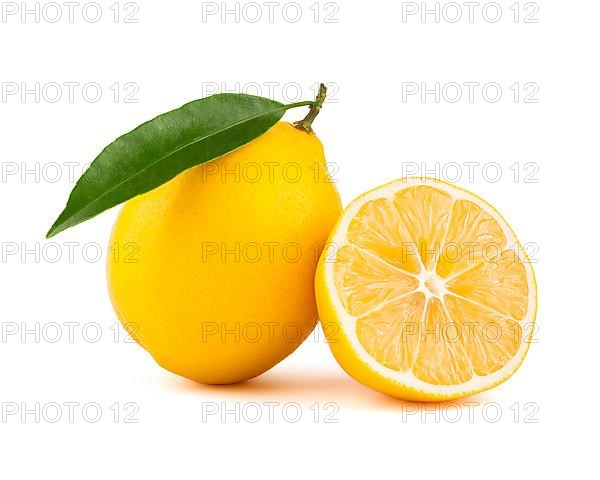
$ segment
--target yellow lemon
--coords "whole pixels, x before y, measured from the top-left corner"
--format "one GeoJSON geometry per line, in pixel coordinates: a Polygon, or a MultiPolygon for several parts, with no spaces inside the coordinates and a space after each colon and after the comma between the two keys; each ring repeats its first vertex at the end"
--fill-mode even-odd
{"type": "Polygon", "coordinates": [[[504,381],[516,371],[525,357],[533,331],[536,309],[536,285],[531,264],[512,230],[494,208],[477,196],[447,183],[430,179],[404,178],[373,190],[351,202],[332,232],[319,264],[316,277],[316,290],[319,314],[332,351],[340,365],[355,379],[377,390],[403,399],[431,401],[461,397],[488,389],[504,381]]]}
{"type": "Polygon", "coordinates": [[[112,231],[111,246],[112,252],[129,252],[125,255],[111,255],[108,264],[108,280],[111,299],[119,319],[138,342],[167,370],[202,383],[223,384],[244,381],[265,372],[294,351],[314,328],[317,318],[314,284],[315,269],[327,236],[341,212],[339,196],[327,173],[322,145],[316,136],[281,121],[254,141],[227,155],[208,163],[188,170],[156,189],[129,201],[122,210],[112,231]]]}

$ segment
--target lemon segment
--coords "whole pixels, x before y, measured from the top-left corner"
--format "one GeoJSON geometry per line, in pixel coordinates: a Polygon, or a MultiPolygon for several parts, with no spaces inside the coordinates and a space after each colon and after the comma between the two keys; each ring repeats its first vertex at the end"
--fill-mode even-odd
{"type": "Polygon", "coordinates": [[[358,339],[367,352],[383,365],[393,370],[402,371],[409,370],[412,366],[418,350],[418,338],[415,334],[415,329],[419,327],[421,318],[426,305],[425,295],[420,292],[414,292],[384,306],[380,309],[362,317],[357,320],[356,328],[358,339]]]}

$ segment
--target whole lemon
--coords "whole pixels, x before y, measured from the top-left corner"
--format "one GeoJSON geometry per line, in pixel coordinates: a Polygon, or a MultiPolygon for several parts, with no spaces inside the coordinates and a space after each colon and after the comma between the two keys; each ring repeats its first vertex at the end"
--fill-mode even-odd
{"type": "Polygon", "coordinates": [[[247,380],[268,370],[295,350],[315,327],[317,315],[313,284],[316,265],[329,233],[341,213],[341,205],[337,191],[327,172],[322,145],[317,136],[281,121],[254,141],[223,157],[186,171],[158,188],[127,202],[115,223],[110,242],[112,254],[108,262],[108,280],[111,299],[118,317],[135,339],[167,370],[202,383],[225,384],[247,380]]]}

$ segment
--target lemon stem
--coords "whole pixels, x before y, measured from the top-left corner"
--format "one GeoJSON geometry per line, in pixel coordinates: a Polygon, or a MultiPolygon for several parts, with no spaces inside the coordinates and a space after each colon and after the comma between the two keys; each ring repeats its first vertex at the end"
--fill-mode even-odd
{"type": "Polygon", "coordinates": [[[319,87],[319,91],[315,100],[312,104],[310,108],[309,112],[304,119],[300,121],[294,122],[295,127],[308,133],[314,133],[312,128],[312,124],[314,120],[319,113],[325,100],[326,96],[327,89],[325,84],[321,83],[319,87]]]}

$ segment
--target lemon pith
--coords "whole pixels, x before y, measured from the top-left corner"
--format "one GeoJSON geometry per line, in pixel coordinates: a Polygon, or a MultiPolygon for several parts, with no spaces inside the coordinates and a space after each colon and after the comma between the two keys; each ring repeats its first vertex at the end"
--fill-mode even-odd
{"type": "Polygon", "coordinates": [[[515,372],[525,356],[533,329],[536,307],[536,285],[530,262],[508,224],[489,204],[473,194],[447,183],[431,179],[405,178],[375,189],[353,201],[345,211],[329,238],[328,253],[322,255],[316,275],[316,292],[320,318],[329,337],[329,345],[337,360],[348,373],[363,383],[385,393],[410,400],[440,400],[460,397],[487,389],[502,382],[515,372]]]}

